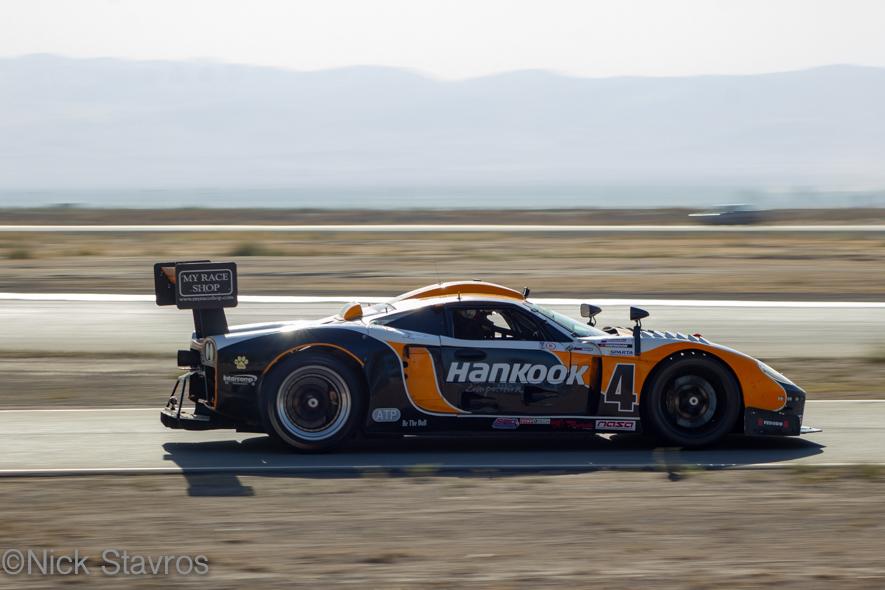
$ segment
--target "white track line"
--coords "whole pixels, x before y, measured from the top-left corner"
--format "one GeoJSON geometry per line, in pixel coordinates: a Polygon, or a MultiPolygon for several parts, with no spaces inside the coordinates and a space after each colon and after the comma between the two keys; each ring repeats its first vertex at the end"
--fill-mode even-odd
{"type": "MultiPolygon", "coordinates": [[[[595,298],[589,297],[584,299],[572,298],[531,298],[530,301],[543,305],[579,305],[585,301],[605,306],[615,306],[638,305],[668,307],[760,308],[850,309],[885,309],[885,302],[841,301],[779,301],[672,299],[655,299],[595,298]]],[[[127,303],[153,303],[155,299],[154,295],[137,294],[57,293],[24,293],[0,292],[0,301],[127,303]]],[[[241,303],[274,304],[311,304],[344,303],[355,301],[370,303],[389,301],[394,296],[314,296],[310,295],[298,296],[253,296],[246,295],[238,297],[241,303]]]]}
{"type": "Polygon", "coordinates": [[[256,224],[234,225],[228,224],[206,225],[191,225],[167,224],[163,225],[0,225],[0,232],[52,232],[75,233],[140,232],[150,233],[165,232],[357,232],[388,233],[411,232],[492,232],[515,233],[737,233],[834,233],[850,232],[885,233],[885,225],[862,224],[842,225],[747,225],[732,226],[696,225],[563,225],[529,224],[510,225],[506,224],[376,224],[266,225],[256,224]]]}
{"type": "MultiPolygon", "coordinates": [[[[349,473],[373,471],[407,471],[419,466],[424,467],[428,465],[417,463],[388,465],[334,465],[312,466],[200,466],[178,467],[109,468],[0,469],[0,477],[47,477],[114,475],[177,475],[197,473],[236,473],[242,475],[253,473],[305,474],[318,473],[349,473]]],[[[587,472],[611,470],[632,471],[678,472],[688,467],[712,470],[777,470],[805,466],[817,468],[833,468],[857,466],[881,466],[885,464],[880,462],[846,462],[806,463],[784,462],[749,464],[727,462],[717,463],[635,463],[515,464],[438,464],[432,466],[435,474],[492,469],[516,472],[572,471],[587,472]]]]}
{"type": "Polygon", "coordinates": [[[835,399],[814,399],[810,400],[806,400],[806,404],[812,403],[864,403],[873,402],[880,403],[885,402],[885,399],[849,399],[845,400],[835,399]]]}

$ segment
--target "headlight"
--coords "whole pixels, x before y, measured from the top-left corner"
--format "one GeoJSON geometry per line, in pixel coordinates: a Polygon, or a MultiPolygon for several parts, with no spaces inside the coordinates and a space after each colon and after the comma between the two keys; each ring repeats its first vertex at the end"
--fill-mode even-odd
{"type": "Polygon", "coordinates": [[[757,361],[760,369],[764,374],[773,380],[777,382],[795,385],[792,381],[785,376],[766,364],[760,361],[757,361]]]}
{"type": "Polygon", "coordinates": [[[211,338],[207,338],[204,342],[202,352],[202,356],[203,364],[214,367],[217,353],[217,348],[215,342],[211,338]]]}

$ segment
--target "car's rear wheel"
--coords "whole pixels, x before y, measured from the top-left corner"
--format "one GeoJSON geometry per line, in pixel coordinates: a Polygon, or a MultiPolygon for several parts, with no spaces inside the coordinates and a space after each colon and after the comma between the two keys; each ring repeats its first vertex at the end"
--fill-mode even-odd
{"type": "Polygon", "coordinates": [[[741,411],[741,398],[739,385],[728,369],[719,361],[702,352],[690,351],[672,357],[664,362],[651,378],[649,389],[642,395],[642,418],[652,432],[665,443],[688,447],[706,446],[717,442],[732,431],[741,411]]]}
{"type": "Polygon", "coordinates": [[[277,366],[261,386],[262,413],[268,433],[294,448],[304,451],[320,451],[333,448],[354,432],[363,413],[365,394],[362,381],[354,368],[334,356],[313,352],[297,353],[277,366]]]}

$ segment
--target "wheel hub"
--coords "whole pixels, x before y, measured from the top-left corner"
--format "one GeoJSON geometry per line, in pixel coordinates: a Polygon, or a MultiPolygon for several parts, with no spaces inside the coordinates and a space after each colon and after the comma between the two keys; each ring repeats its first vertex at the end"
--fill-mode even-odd
{"type": "Polygon", "coordinates": [[[301,437],[311,439],[329,436],[341,427],[350,405],[349,394],[344,384],[333,375],[327,374],[319,368],[315,371],[302,370],[290,376],[281,387],[277,402],[279,416],[288,431],[301,437]]]}
{"type": "Polygon", "coordinates": [[[709,381],[699,375],[687,375],[674,380],[664,397],[665,410],[671,422],[680,427],[693,430],[705,427],[713,418],[718,404],[716,390],[709,381]]]}

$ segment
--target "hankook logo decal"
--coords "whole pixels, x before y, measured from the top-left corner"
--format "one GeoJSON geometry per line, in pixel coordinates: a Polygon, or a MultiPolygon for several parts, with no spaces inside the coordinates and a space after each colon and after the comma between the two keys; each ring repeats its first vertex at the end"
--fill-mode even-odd
{"type": "Polygon", "coordinates": [[[452,383],[510,383],[533,384],[546,383],[556,385],[564,383],[568,385],[575,384],[583,385],[583,377],[589,368],[589,365],[572,365],[568,367],[561,364],[550,366],[541,364],[519,363],[485,363],[455,362],[450,365],[446,381],[452,383]]]}

